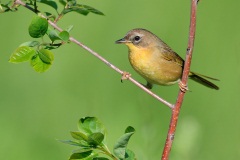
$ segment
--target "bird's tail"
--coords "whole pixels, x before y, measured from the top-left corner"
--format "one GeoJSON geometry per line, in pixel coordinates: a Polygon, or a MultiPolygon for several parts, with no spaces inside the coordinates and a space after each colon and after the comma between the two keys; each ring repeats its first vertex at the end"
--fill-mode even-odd
{"type": "Polygon", "coordinates": [[[190,72],[189,75],[190,78],[195,81],[207,87],[214,89],[219,90],[219,87],[213,83],[207,80],[208,79],[215,80],[219,81],[219,80],[214,78],[199,74],[194,72],[190,72]]]}

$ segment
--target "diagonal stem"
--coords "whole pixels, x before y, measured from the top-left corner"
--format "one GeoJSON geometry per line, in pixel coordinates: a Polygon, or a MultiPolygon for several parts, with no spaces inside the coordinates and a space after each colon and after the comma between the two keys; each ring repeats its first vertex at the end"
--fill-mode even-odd
{"type": "MultiPolygon", "coordinates": [[[[89,52],[90,53],[100,60],[108,66],[113,69],[117,72],[121,74],[125,73],[124,72],[112,64],[104,58],[101,56],[99,54],[88,47],[74,38],[75,37],[69,37],[70,41],[78,45],[89,52]]],[[[131,77],[129,77],[129,80],[137,86],[153,97],[167,106],[171,109],[174,107],[173,104],[172,104],[168,102],[151,91],[143,86],[141,84],[131,77]]],[[[15,2],[13,3],[21,5],[34,12],[36,11],[31,7],[26,4],[20,0],[15,0],[15,2]]],[[[48,23],[54,28],[61,32],[64,29],[62,29],[56,25],[57,24],[53,22],[49,20],[48,19],[48,23]]],[[[45,16],[41,15],[43,18],[47,18],[45,16]]]]}
{"type": "MultiPolygon", "coordinates": [[[[187,48],[185,61],[183,73],[181,81],[184,86],[186,86],[187,85],[188,77],[190,70],[190,68],[192,56],[194,45],[195,34],[196,28],[196,15],[198,0],[191,0],[191,7],[190,26],[189,35],[188,46],[187,48]]],[[[168,160],[169,158],[170,153],[175,134],[177,124],[179,116],[180,111],[182,104],[184,98],[185,92],[184,92],[180,90],[178,95],[177,100],[173,109],[172,110],[172,114],[169,127],[168,133],[165,144],[162,156],[162,160],[168,160]]]]}

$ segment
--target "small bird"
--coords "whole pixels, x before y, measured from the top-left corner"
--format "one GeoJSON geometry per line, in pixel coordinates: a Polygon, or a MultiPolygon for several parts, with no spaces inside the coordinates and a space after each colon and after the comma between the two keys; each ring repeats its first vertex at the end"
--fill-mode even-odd
{"type": "MultiPolygon", "coordinates": [[[[124,44],[128,46],[129,52],[128,57],[131,65],[137,73],[138,73],[147,81],[146,88],[151,89],[153,86],[153,84],[162,85],[171,85],[179,82],[179,86],[181,90],[187,90],[187,86],[182,86],[180,80],[182,76],[184,64],[184,60],[165,43],[159,38],[156,35],[145,29],[138,28],[129,31],[124,38],[120,39],[115,42],[118,44],[124,44]]],[[[207,80],[208,79],[215,80],[219,80],[214,78],[213,78],[199,74],[194,72],[189,72],[189,78],[201,84],[210,88],[218,90],[219,88],[218,86],[207,80]]]]}

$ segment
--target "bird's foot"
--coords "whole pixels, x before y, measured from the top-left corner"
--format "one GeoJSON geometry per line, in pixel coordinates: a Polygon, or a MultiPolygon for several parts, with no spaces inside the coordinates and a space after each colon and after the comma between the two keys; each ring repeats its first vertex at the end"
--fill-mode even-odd
{"type": "Polygon", "coordinates": [[[182,83],[182,81],[179,81],[179,84],[178,82],[180,90],[185,93],[187,91],[189,91],[188,86],[182,83]]]}
{"type": "Polygon", "coordinates": [[[124,79],[125,80],[129,79],[130,76],[131,78],[131,74],[129,72],[125,72],[125,70],[122,74],[121,81],[122,83],[124,79]]]}
{"type": "Polygon", "coordinates": [[[146,85],[142,84],[143,86],[150,90],[153,88],[153,85],[150,83],[148,81],[146,85]]]}

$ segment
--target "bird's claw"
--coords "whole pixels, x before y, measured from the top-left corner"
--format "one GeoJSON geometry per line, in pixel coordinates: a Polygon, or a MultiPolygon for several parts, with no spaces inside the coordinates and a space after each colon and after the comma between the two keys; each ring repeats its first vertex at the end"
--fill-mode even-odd
{"type": "Polygon", "coordinates": [[[188,86],[182,83],[182,81],[179,81],[179,84],[178,82],[180,90],[185,93],[187,91],[189,91],[188,86]]]}
{"type": "Polygon", "coordinates": [[[125,70],[122,74],[121,81],[122,83],[124,79],[125,80],[129,79],[130,76],[131,78],[131,74],[129,72],[125,72],[125,70]]]}

